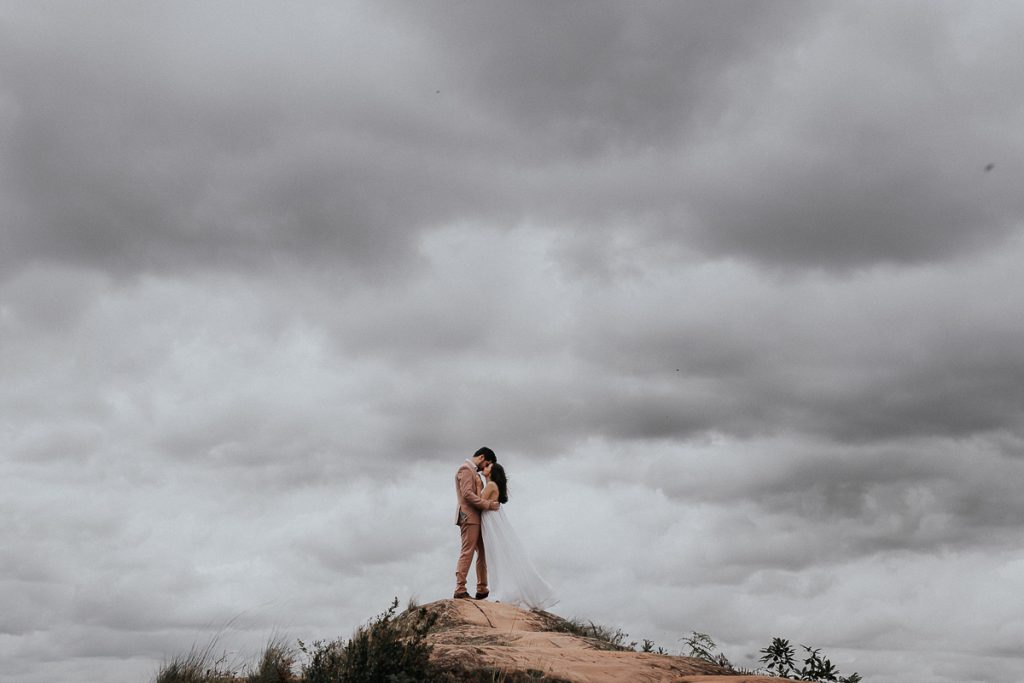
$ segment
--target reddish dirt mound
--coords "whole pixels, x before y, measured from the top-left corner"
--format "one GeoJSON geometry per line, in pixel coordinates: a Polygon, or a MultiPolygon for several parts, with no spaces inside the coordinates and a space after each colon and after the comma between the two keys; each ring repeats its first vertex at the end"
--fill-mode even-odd
{"type": "Polygon", "coordinates": [[[538,680],[589,683],[621,681],[631,683],[670,681],[677,683],[778,683],[786,679],[730,674],[722,668],[699,659],[610,649],[606,643],[560,630],[567,622],[553,615],[522,610],[510,605],[485,601],[463,600],[443,600],[423,606],[438,615],[438,621],[427,638],[433,646],[432,660],[450,671],[495,672],[494,680],[538,680]]]}

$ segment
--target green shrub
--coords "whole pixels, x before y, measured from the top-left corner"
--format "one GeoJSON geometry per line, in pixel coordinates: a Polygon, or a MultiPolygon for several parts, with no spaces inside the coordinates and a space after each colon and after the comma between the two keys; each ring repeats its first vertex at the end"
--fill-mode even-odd
{"type": "Polygon", "coordinates": [[[803,661],[803,665],[798,671],[795,661],[795,652],[788,640],[774,637],[770,646],[761,650],[762,656],[759,660],[766,664],[767,671],[777,677],[809,681],[845,683],[860,683],[862,677],[856,672],[847,677],[842,677],[836,667],[828,658],[821,655],[819,648],[801,645],[807,655],[803,661]]]}
{"type": "Polygon", "coordinates": [[[431,646],[425,640],[426,635],[437,619],[437,615],[420,607],[399,623],[394,619],[398,603],[397,597],[389,608],[366,625],[359,628],[348,642],[340,639],[331,642],[317,641],[308,646],[300,641],[299,646],[308,659],[302,669],[303,683],[410,683],[414,681],[435,680],[442,676],[430,661],[431,646]]]}

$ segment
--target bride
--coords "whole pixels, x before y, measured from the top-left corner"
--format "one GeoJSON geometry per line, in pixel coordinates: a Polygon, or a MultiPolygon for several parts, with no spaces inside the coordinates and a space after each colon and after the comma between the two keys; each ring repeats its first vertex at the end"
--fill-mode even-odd
{"type": "Polygon", "coordinates": [[[532,609],[546,609],[556,603],[551,587],[539,576],[526,554],[522,544],[506,516],[504,505],[508,502],[507,479],[503,466],[497,463],[486,462],[483,470],[487,483],[480,495],[487,500],[496,500],[503,505],[497,511],[481,511],[481,529],[485,544],[490,576],[490,592],[499,601],[515,604],[532,609]]]}

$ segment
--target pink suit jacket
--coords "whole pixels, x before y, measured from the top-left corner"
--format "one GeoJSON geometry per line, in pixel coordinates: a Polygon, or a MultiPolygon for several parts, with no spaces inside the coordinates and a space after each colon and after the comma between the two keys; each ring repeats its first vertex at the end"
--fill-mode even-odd
{"type": "Polygon", "coordinates": [[[462,464],[457,471],[455,479],[458,503],[456,521],[457,526],[468,524],[481,524],[480,510],[497,510],[499,506],[497,501],[487,501],[480,496],[483,486],[474,466],[468,461],[462,464]]]}

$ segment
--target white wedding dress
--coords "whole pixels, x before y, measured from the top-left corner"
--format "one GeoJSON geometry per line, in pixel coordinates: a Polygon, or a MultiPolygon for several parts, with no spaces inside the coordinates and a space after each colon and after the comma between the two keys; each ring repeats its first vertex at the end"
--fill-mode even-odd
{"type": "Polygon", "coordinates": [[[531,609],[546,609],[557,603],[552,589],[540,576],[530,561],[502,506],[498,511],[481,511],[482,530],[488,570],[490,595],[493,600],[531,609]]]}

